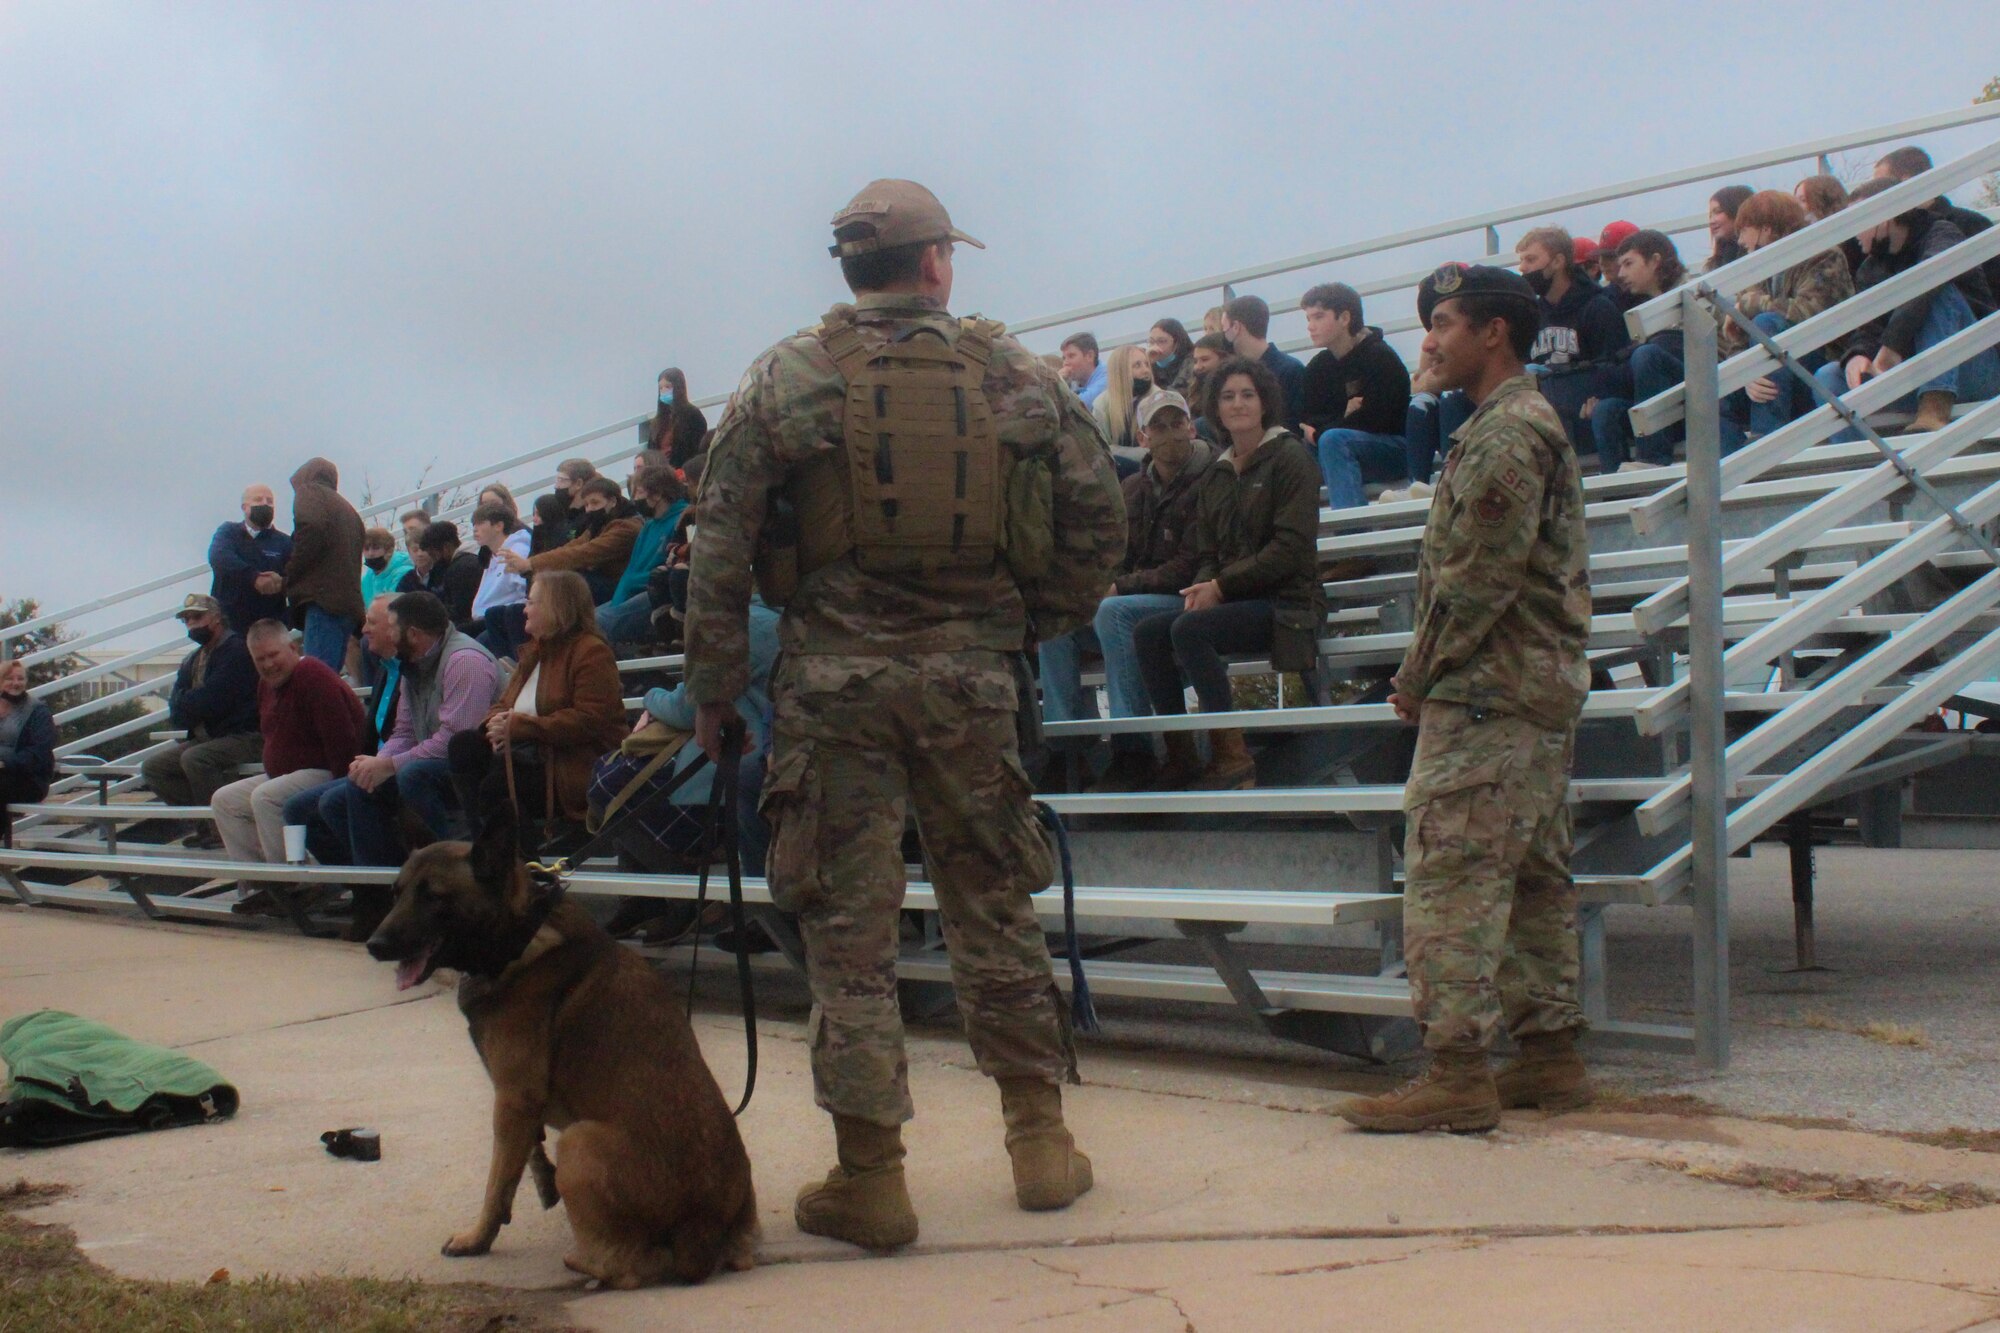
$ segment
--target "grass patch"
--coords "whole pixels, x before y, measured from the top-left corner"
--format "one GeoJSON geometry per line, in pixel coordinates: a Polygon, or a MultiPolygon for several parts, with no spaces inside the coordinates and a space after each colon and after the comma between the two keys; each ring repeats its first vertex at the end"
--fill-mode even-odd
{"type": "Polygon", "coordinates": [[[1756,1166],[1678,1165],[1674,1167],[1693,1178],[1739,1187],[1762,1190],[1790,1198],[1816,1202],[1858,1202],[1908,1213],[1935,1213],[2000,1204],[2000,1193],[1971,1184],[1924,1184],[1756,1166]]]}
{"type": "Polygon", "coordinates": [[[303,1329],[343,1333],[575,1333],[558,1318],[557,1305],[574,1293],[520,1293],[473,1286],[431,1286],[415,1282],[338,1278],[283,1279],[262,1277],[237,1282],[221,1269],[206,1284],[122,1279],[91,1263],[76,1247],[74,1234],[67,1227],[37,1224],[18,1214],[67,1193],[65,1187],[21,1181],[0,1189],[0,1331],[11,1333],[130,1333],[202,1333],[215,1329],[290,1331],[303,1329]]]}
{"type": "Polygon", "coordinates": [[[1954,1126],[1941,1131],[1905,1132],[1898,1133],[1897,1137],[1922,1145],[1987,1153],[2000,1153],[2000,1130],[1978,1129],[1954,1126]]]}

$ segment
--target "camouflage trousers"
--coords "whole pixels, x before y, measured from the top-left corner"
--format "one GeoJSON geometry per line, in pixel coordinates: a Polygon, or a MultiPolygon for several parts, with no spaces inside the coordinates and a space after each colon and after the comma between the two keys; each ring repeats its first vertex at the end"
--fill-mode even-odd
{"type": "Polygon", "coordinates": [[[1406,795],[1405,951],[1415,1010],[1428,1049],[1468,1051],[1489,1048],[1501,1018],[1516,1037],[1585,1026],[1579,1004],[1578,898],[1569,869],[1572,831],[1566,802],[1575,729],[1549,730],[1525,719],[1433,699],[1422,706],[1418,743],[1406,795]]]}
{"type": "Polygon", "coordinates": [[[1044,933],[1029,896],[1051,884],[1052,860],[1017,753],[1014,679],[1007,660],[997,652],[963,651],[886,657],[802,655],[784,657],[773,678],[776,741],[761,807],[773,830],[767,870],[777,905],[799,915],[813,1003],[808,1034],[816,1100],[826,1110],[892,1127],[912,1117],[895,970],[906,881],[902,844],[907,813],[914,811],[930,869],[959,1005],[979,1068],[991,1077],[1030,1076],[1059,1081],[1068,1067],[1066,1030],[1044,933]]]}

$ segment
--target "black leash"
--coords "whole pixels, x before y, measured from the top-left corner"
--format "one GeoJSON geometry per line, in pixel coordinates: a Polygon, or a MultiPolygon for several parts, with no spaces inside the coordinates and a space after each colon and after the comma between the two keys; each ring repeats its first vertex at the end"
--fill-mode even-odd
{"type": "Polygon", "coordinates": [[[1072,1023],[1078,1031],[1094,1034],[1100,1030],[1083,964],[1076,926],[1073,865],[1066,826],[1058,813],[1046,803],[1038,800],[1035,804],[1040,818],[1055,838],[1062,876],[1065,945],[1072,985],[1071,992],[1072,1023]]]}
{"type": "Polygon", "coordinates": [[[742,751],[746,727],[740,716],[732,713],[722,730],[717,770],[710,797],[710,833],[698,880],[696,904],[696,930],[690,962],[688,1008],[692,1010],[700,943],[699,922],[704,911],[715,842],[719,838],[725,854],[729,879],[732,930],[735,936],[735,959],[745,1027],[746,1067],[744,1093],[733,1114],[739,1116],[748,1107],[754,1091],[758,1063],[754,987],[749,954],[741,874],[738,805],[742,751]]]}

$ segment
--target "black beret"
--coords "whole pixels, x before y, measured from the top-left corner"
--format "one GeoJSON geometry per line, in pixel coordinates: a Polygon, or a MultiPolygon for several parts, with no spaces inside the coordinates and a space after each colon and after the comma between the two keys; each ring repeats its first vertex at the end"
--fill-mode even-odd
{"type": "Polygon", "coordinates": [[[1429,329],[1434,308],[1441,300],[1476,294],[1518,298],[1533,307],[1538,297],[1524,277],[1510,270],[1488,265],[1472,265],[1449,263],[1439,267],[1419,284],[1417,302],[1419,318],[1425,329],[1429,329]]]}

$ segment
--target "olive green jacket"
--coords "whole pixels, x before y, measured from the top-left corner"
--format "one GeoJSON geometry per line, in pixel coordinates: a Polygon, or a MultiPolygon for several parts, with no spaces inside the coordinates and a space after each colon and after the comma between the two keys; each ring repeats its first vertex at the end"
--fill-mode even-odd
{"type": "Polygon", "coordinates": [[[1274,426],[1238,471],[1228,450],[1206,470],[1197,500],[1198,560],[1196,582],[1215,580],[1227,601],[1263,599],[1274,603],[1272,665],[1282,671],[1308,670],[1317,660],[1317,640],[1324,621],[1324,601],[1318,569],[1319,470],[1303,443],[1288,431],[1274,426]]]}

